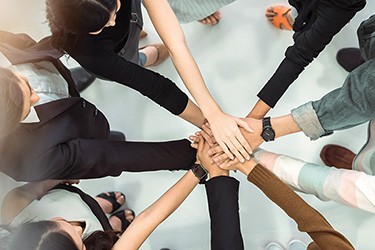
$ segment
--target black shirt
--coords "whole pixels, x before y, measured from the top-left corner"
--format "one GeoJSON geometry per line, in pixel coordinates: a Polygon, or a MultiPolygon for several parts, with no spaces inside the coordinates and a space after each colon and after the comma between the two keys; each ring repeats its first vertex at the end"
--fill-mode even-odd
{"type": "Polygon", "coordinates": [[[131,14],[131,10],[130,1],[121,0],[121,7],[117,14],[115,26],[104,28],[102,32],[96,35],[91,34],[76,36],[63,46],[63,49],[87,70],[100,77],[114,81],[136,90],[168,110],[175,115],[179,115],[186,108],[188,97],[170,80],[157,73],[144,68],[125,59],[117,54],[123,47],[128,38],[131,14]]]}
{"type": "Polygon", "coordinates": [[[274,107],[277,102],[286,91],[289,86],[297,79],[299,75],[319,54],[332,39],[354,16],[357,12],[364,8],[366,0],[289,0],[289,3],[298,9],[298,15],[293,26],[295,33],[293,37],[294,41],[293,45],[287,48],[284,60],[282,61],[274,74],[258,94],[258,97],[270,107],[274,107]]]}

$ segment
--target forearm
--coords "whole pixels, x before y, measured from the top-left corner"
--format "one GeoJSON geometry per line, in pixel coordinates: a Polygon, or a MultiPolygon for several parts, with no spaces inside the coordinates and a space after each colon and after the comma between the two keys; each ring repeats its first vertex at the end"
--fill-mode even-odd
{"type": "Polygon", "coordinates": [[[184,34],[173,11],[166,0],[156,2],[148,0],[150,1],[145,1],[145,6],[157,32],[167,47],[174,65],[182,80],[202,110],[204,116],[208,119],[216,114],[216,112],[222,111],[213,99],[207,88],[197,65],[187,46],[184,34]]]}
{"type": "Polygon", "coordinates": [[[260,99],[259,99],[248,115],[245,117],[250,118],[261,119],[265,117],[265,116],[271,108],[271,107],[266,104],[265,102],[260,99]]]}
{"type": "Polygon", "coordinates": [[[298,225],[298,230],[308,233],[315,243],[318,246],[322,249],[354,249],[348,240],[338,232],[334,230],[330,224],[326,221],[322,215],[305,202],[274,175],[266,169],[260,165],[256,165],[248,176],[248,180],[254,184],[264,192],[266,196],[286,212],[298,225]]]}
{"type": "Polygon", "coordinates": [[[205,184],[209,208],[211,223],[211,249],[218,250],[240,250],[244,249],[242,236],[241,234],[239,213],[238,196],[239,182],[234,178],[222,176],[217,176],[219,177],[212,178],[205,184]]]}
{"type": "Polygon", "coordinates": [[[164,194],[159,199],[140,214],[135,219],[130,225],[115,245],[113,249],[138,249],[155,228],[177,209],[199,182],[198,178],[194,174],[190,169],[181,179],[164,194]]]}
{"type": "Polygon", "coordinates": [[[47,193],[51,189],[55,186],[61,182],[58,180],[46,180],[46,181],[27,183],[22,186],[15,188],[8,192],[4,199],[2,203],[1,214],[1,219],[2,223],[7,224],[11,222],[20,212],[32,202],[37,199],[39,199],[47,193]]]}
{"type": "Polygon", "coordinates": [[[375,177],[368,175],[363,172],[339,169],[332,167],[325,166],[309,163],[283,155],[280,155],[262,150],[255,153],[255,159],[284,182],[294,189],[308,194],[312,194],[324,201],[332,200],[345,205],[362,209],[369,212],[375,213],[375,199],[373,189],[373,184],[375,177]]]}

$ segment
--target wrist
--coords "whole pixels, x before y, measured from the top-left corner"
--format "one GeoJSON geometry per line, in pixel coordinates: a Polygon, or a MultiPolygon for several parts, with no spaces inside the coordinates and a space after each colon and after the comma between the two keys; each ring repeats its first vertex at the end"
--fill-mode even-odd
{"type": "Polygon", "coordinates": [[[215,104],[208,108],[202,109],[202,112],[205,118],[209,121],[213,119],[219,115],[217,114],[222,114],[223,112],[220,107],[215,104]]]}
{"type": "Polygon", "coordinates": [[[222,176],[229,176],[229,171],[221,169],[216,169],[218,170],[210,171],[209,172],[209,179],[211,179],[215,177],[222,176]]]}
{"type": "Polygon", "coordinates": [[[246,176],[250,175],[249,174],[253,169],[256,165],[257,163],[253,160],[252,159],[249,161],[244,162],[246,163],[241,164],[238,166],[238,170],[246,176]]]}
{"type": "Polygon", "coordinates": [[[204,184],[206,182],[208,174],[208,172],[204,167],[203,165],[199,164],[194,164],[191,169],[191,170],[196,177],[199,181],[200,184],[204,184]]]}

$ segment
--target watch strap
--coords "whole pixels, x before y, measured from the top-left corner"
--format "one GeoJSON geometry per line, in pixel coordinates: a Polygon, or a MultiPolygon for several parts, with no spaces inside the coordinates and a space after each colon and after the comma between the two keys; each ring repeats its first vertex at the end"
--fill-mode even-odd
{"type": "Polygon", "coordinates": [[[191,169],[195,176],[200,180],[199,184],[204,184],[206,181],[208,173],[206,169],[200,164],[194,164],[191,169]]]}

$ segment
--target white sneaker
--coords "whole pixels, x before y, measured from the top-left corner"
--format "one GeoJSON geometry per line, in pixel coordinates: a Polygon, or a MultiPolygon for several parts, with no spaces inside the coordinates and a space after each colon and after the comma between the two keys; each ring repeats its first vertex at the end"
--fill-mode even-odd
{"type": "Polygon", "coordinates": [[[284,250],[284,248],[279,244],[275,242],[270,242],[272,243],[267,244],[265,249],[268,250],[284,250]]]}
{"type": "Polygon", "coordinates": [[[290,241],[288,246],[288,250],[305,250],[307,249],[307,245],[301,241],[297,239],[294,239],[290,241]]]}

